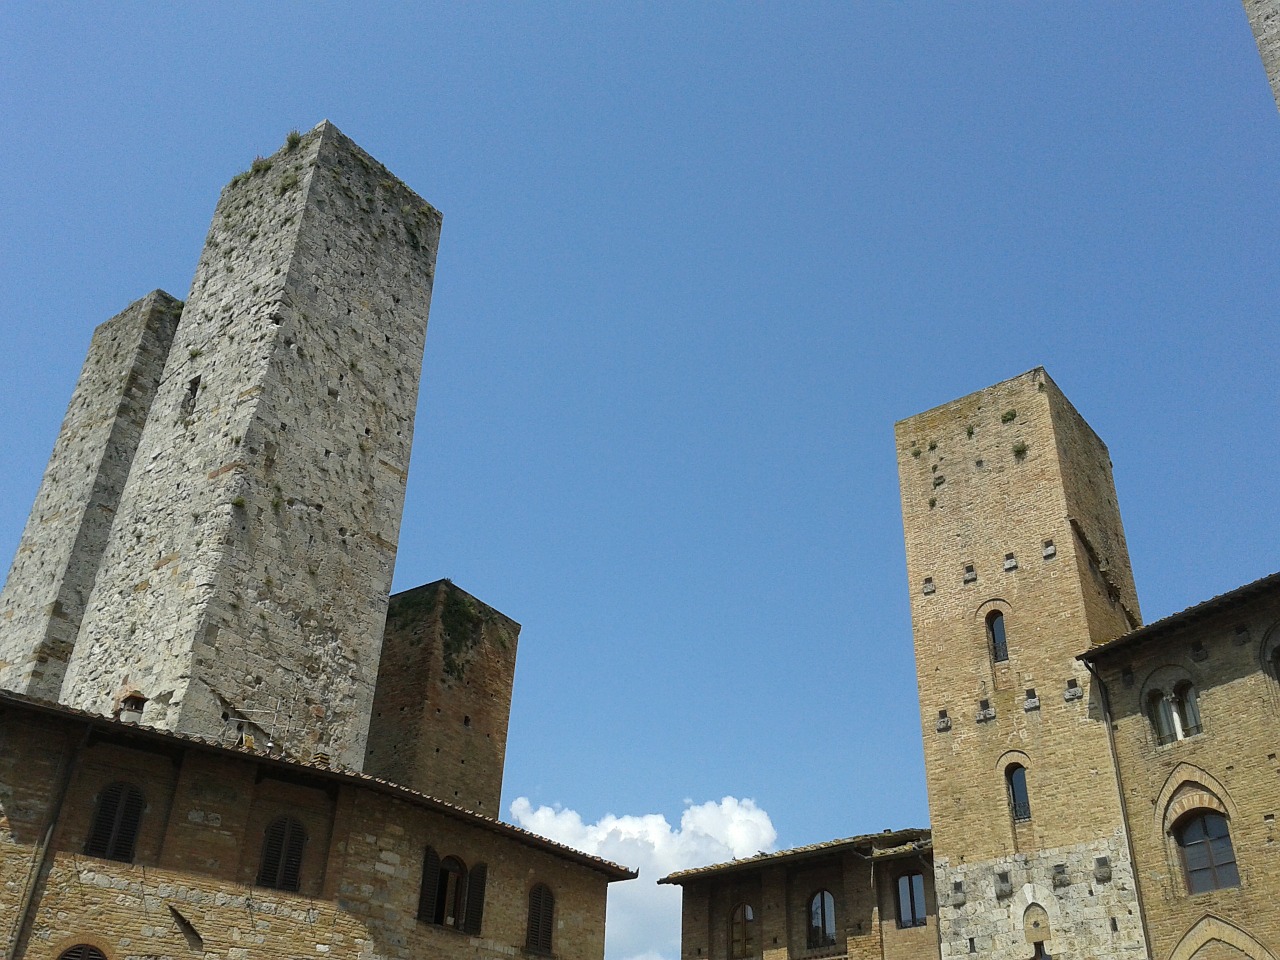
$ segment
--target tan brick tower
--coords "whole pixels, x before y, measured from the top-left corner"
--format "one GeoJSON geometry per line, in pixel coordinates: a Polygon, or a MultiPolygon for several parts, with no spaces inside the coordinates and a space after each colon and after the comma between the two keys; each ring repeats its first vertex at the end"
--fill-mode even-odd
{"type": "Polygon", "coordinates": [[[1140,615],[1106,447],[1040,368],[898,423],[896,433],[943,958],[979,955],[990,960],[1024,960],[1039,948],[1053,956],[1144,957],[1146,948],[1114,769],[1100,703],[1076,654],[1139,626],[1140,615]]]}
{"type": "Polygon", "coordinates": [[[234,179],[223,191],[123,494],[62,687],[63,703],[107,714],[134,691],[147,698],[143,723],[200,736],[252,733],[303,759],[322,752],[350,768],[362,764],[401,517],[441,215],[331,125],[324,123],[234,179]]]}

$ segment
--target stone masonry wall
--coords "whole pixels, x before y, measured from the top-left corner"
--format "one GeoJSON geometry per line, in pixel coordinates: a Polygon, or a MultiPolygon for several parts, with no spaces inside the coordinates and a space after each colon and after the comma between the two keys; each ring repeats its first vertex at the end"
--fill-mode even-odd
{"type": "Polygon", "coordinates": [[[1244,0],[1244,5],[1277,106],[1280,108],[1280,0],[1244,0]]]}
{"type": "Polygon", "coordinates": [[[1275,868],[1279,808],[1276,729],[1280,714],[1280,677],[1276,671],[1275,651],[1280,645],[1280,596],[1274,588],[1269,593],[1099,657],[1098,665],[1110,694],[1117,755],[1135,861],[1154,957],[1164,960],[1187,938],[1183,955],[1190,956],[1198,944],[1214,938],[1239,945],[1250,956],[1264,956],[1251,942],[1280,955],[1280,873],[1275,868]],[[1178,818],[1207,807],[1226,814],[1240,884],[1191,895],[1173,833],[1178,818]],[[1197,688],[1201,732],[1161,745],[1144,706],[1153,689],[1167,694],[1185,679],[1197,688]]]}
{"type": "Polygon", "coordinates": [[[369,773],[493,817],[499,814],[507,732],[520,625],[444,579],[395,595],[390,599],[364,769],[369,773]]]}
{"type": "Polygon", "coordinates": [[[144,723],[197,735],[235,737],[243,728],[304,758],[321,751],[353,769],[361,766],[404,495],[441,215],[326,122],[234,179],[223,191],[128,484],[64,684],[64,702],[105,714],[127,688],[148,696],[144,723]]]}
{"type": "Polygon", "coordinates": [[[0,687],[51,700],[58,698],[64,674],[125,482],[153,399],[182,310],[181,303],[159,289],[97,327],[0,599],[0,687]]]}
{"type": "Polygon", "coordinates": [[[95,735],[82,745],[82,725],[15,714],[0,714],[0,955],[9,955],[24,893],[33,889],[33,912],[24,960],[56,960],[62,950],[79,943],[95,944],[112,960],[189,960],[192,956],[233,960],[318,956],[370,960],[510,958],[521,954],[526,937],[528,892],[535,883],[546,883],[555,895],[553,950],[559,960],[602,960],[607,875],[538,845],[501,834],[478,818],[432,810],[363,787],[327,782],[305,771],[260,766],[256,758],[139,741],[95,735]],[[468,870],[487,865],[482,926],[478,935],[416,919],[424,852],[428,843],[442,856],[458,856],[468,870]],[[82,852],[98,795],[106,785],[123,779],[140,785],[146,801],[133,864],[99,859],[82,852]],[[300,819],[307,832],[298,894],[255,886],[265,825],[282,812],[300,819]],[[38,873],[36,849],[58,807],[54,800],[61,760],[73,756],[73,773],[57,821],[47,870],[38,873]]]}
{"type": "MultiPolygon", "coordinates": [[[[1023,862],[1026,883],[1052,892],[1055,873],[1082,875],[1102,855],[1121,874],[1128,870],[1125,844],[1110,841],[1123,833],[1119,794],[1100,702],[1076,653],[1124,631],[1123,601],[1138,610],[1105,448],[1044,372],[1038,369],[901,422],[896,430],[924,745],[944,957],[969,952],[968,937],[991,936],[991,956],[1027,947],[1021,922],[980,885],[967,893],[965,934],[945,906],[956,882],[969,884],[971,870],[989,878],[1023,862]],[[1031,817],[1014,819],[1005,772],[1016,763],[1026,768],[1031,817]],[[986,623],[992,611],[1003,613],[1008,659],[995,660],[986,623]],[[1102,568],[1118,587],[1115,602],[1092,567],[1102,568]],[[1088,542],[1100,560],[1090,560],[1088,542]]],[[[1110,935],[1110,915],[1138,911],[1132,887],[1108,886],[1113,908],[1108,916],[1070,917],[1075,935],[1100,942],[1110,935]],[[1091,932],[1077,923],[1103,924],[1091,932]]],[[[1133,925],[1123,948],[1142,951],[1141,926],[1133,925]]]]}

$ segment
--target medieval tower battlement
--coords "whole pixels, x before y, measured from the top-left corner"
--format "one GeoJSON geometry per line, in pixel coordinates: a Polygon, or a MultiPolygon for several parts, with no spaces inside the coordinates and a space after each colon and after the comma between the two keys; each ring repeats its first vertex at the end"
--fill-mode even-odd
{"type": "Polygon", "coordinates": [[[1053,956],[1066,944],[1110,957],[1146,956],[1118,788],[1098,693],[1076,654],[1140,626],[1140,614],[1106,447],[1040,368],[898,423],[896,433],[938,903],[939,929],[943,958],[977,953],[994,960],[1020,958],[1037,941],[1053,956]]]}

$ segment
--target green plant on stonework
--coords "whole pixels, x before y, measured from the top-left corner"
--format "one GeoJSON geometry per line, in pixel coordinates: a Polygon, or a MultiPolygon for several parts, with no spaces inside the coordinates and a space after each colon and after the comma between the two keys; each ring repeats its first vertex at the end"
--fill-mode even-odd
{"type": "Polygon", "coordinates": [[[1011,422],[1016,419],[1017,415],[1016,410],[1011,408],[1005,411],[1001,416],[1001,422],[1006,424],[1011,422]]]}
{"type": "Polygon", "coordinates": [[[276,191],[278,196],[282,196],[290,190],[294,188],[298,185],[299,179],[296,172],[289,170],[281,179],[276,191]]]}
{"type": "Polygon", "coordinates": [[[238,496],[232,500],[231,504],[234,508],[241,509],[245,508],[246,504],[245,498],[242,496],[238,496]]]}
{"type": "Polygon", "coordinates": [[[202,350],[199,348],[191,348],[189,351],[189,359],[193,360],[199,358],[202,354],[202,350]]]}
{"type": "Polygon", "coordinates": [[[273,162],[269,159],[260,156],[255,158],[250,167],[250,174],[255,175],[264,174],[270,171],[273,162]]]}
{"type": "Polygon", "coordinates": [[[928,445],[928,450],[931,452],[937,449],[937,445],[936,441],[930,441],[928,445]]]}
{"type": "Polygon", "coordinates": [[[297,148],[301,142],[302,136],[299,131],[295,129],[290,131],[287,135],[285,143],[286,149],[291,151],[297,148]]]}
{"type": "Polygon", "coordinates": [[[936,508],[937,503],[936,498],[932,497],[928,501],[930,509],[936,508]]]}
{"type": "Polygon", "coordinates": [[[967,437],[972,438],[974,434],[975,430],[974,425],[968,425],[966,428],[966,433],[967,437]]]}
{"type": "Polygon", "coordinates": [[[918,447],[913,447],[911,451],[912,458],[919,458],[922,453],[921,449],[918,447]]]}
{"type": "Polygon", "coordinates": [[[1028,451],[1028,447],[1026,443],[1019,441],[1013,445],[1012,450],[1015,457],[1019,460],[1024,459],[1028,451]]]}

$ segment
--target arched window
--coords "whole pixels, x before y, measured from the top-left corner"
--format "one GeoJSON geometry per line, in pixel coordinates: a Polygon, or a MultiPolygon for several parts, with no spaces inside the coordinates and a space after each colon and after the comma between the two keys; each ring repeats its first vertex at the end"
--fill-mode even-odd
{"type": "Polygon", "coordinates": [[[918,927],[926,925],[926,914],[924,894],[924,877],[920,872],[901,876],[898,880],[897,894],[898,924],[900,928],[918,927]]]}
{"type": "Polygon", "coordinates": [[[756,925],[753,907],[746,903],[740,903],[731,911],[730,926],[730,957],[736,960],[752,957],[757,953],[756,938],[756,925]]]}
{"type": "Polygon", "coordinates": [[[1149,692],[1147,700],[1147,710],[1148,716],[1156,735],[1157,743],[1162,745],[1178,740],[1177,730],[1172,705],[1170,701],[1161,690],[1156,689],[1149,692]]]}
{"type": "Polygon", "coordinates": [[[1226,817],[1213,810],[1198,810],[1190,813],[1175,824],[1173,832],[1175,840],[1180,850],[1188,892],[1194,894],[1211,890],[1238,886],[1240,881],[1226,817]]]}
{"type": "Polygon", "coordinates": [[[832,946],[836,943],[835,930],[834,898],[828,890],[820,890],[811,896],[808,906],[808,929],[807,944],[809,948],[832,946]]]}
{"type": "Polygon", "coordinates": [[[145,804],[143,795],[137,787],[130,783],[118,781],[104,788],[100,795],[84,850],[86,855],[128,863],[133,862],[136,841],[145,804]]]}
{"type": "Polygon", "coordinates": [[[479,935],[482,926],[487,870],[486,864],[477,864],[469,871],[457,857],[449,856],[442,859],[432,847],[426,846],[424,856],[417,918],[425,922],[449,927],[479,935]]]}
{"type": "Polygon", "coordinates": [[[96,947],[88,944],[79,944],[68,949],[59,955],[59,960],[106,960],[104,953],[96,947]]]}
{"type": "Polygon", "coordinates": [[[1015,821],[1025,821],[1031,819],[1031,811],[1027,786],[1026,768],[1018,764],[1012,764],[1006,770],[1006,782],[1008,795],[1012,816],[1015,821]]]}
{"type": "Polygon", "coordinates": [[[296,892],[300,886],[300,871],[306,838],[305,829],[299,821],[289,816],[281,816],[272,820],[265,831],[260,868],[257,879],[257,886],[296,892]]]}
{"type": "Polygon", "coordinates": [[[547,955],[552,954],[554,910],[554,895],[548,886],[539,882],[531,888],[529,895],[526,949],[530,952],[547,955]]]}
{"type": "Polygon", "coordinates": [[[986,628],[993,662],[1003,662],[1009,659],[1004,617],[1003,612],[996,610],[987,615],[986,622],[986,628]]]}

